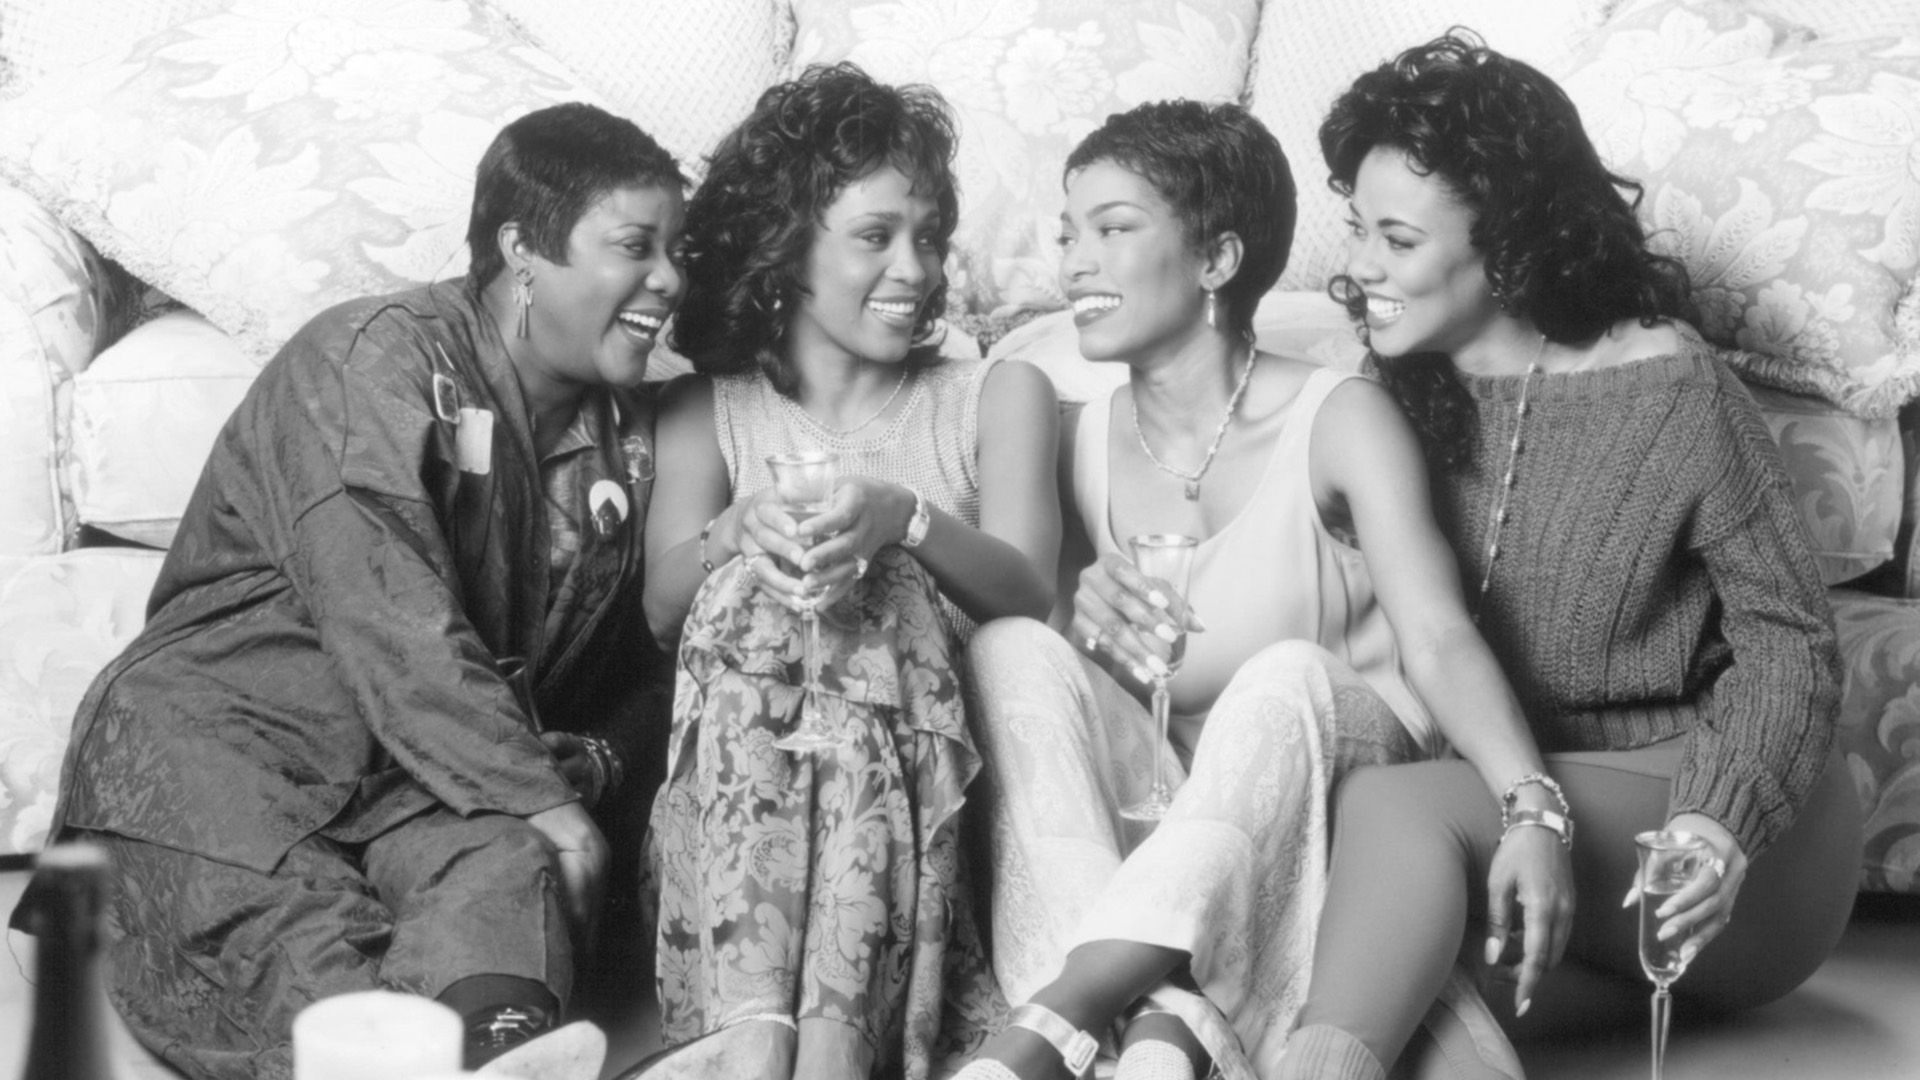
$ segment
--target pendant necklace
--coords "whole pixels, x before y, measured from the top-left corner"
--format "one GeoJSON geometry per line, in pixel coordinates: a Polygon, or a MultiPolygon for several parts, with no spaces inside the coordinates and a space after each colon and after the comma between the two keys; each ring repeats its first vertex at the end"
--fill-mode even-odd
{"type": "Polygon", "coordinates": [[[911,370],[903,364],[900,375],[893,390],[878,408],[864,420],[850,427],[838,428],[827,424],[815,417],[796,401],[783,394],[779,396],[788,406],[818,430],[834,438],[844,440],[866,429],[888,411],[910,379],[911,370]]]}
{"type": "Polygon", "coordinates": [[[1150,462],[1160,470],[1183,481],[1183,496],[1190,501],[1197,501],[1200,496],[1201,484],[1219,449],[1248,387],[1253,369],[1256,350],[1249,341],[1247,356],[1242,373],[1231,395],[1217,430],[1198,468],[1190,472],[1176,468],[1162,461],[1154,452],[1148,443],[1140,423],[1136,395],[1130,398],[1132,421],[1137,441],[1150,462]]]}
{"type": "Polygon", "coordinates": [[[1501,530],[1507,520],[1509,499],[1516,478],[1518,461],[1522,447],[1522,433],[1530,402],[1531,385],[1540,368],[1540,361],[1548,341],[1543,333],[1534,355],[1526,370],[1515,411],[1514,429],[1510,442],[1507,463],[1488,520],[1489,541],[1484,572],[1475,605],[1474,619],[1477,624],[1489,590],[1494,564],[1499,555],[1501,530]]]}

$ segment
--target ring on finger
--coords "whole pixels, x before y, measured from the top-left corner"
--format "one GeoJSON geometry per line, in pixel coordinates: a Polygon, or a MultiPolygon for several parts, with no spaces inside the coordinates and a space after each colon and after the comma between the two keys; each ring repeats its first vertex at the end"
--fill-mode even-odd
{"type": "Polygon", "coordinates": [[[1727,872],[1727,863],[1725,859],[1715,856],[1706,861],[1704,868],[1712,871],[1717,881],[1724,880],[1727,872]]]}
{"type": "Polygon", "coordinates": [[[864,578],[867,574],[870,564],[870,559],[866,557],[855,557],[855,578],[864,578]]]}

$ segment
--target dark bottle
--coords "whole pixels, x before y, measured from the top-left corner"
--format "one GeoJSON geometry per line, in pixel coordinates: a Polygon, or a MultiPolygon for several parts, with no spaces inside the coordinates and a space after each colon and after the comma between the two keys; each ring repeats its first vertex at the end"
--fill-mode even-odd
{"type": "Polygon", "coordinates": [[[36,939],[37,979],[29,1046],[22,1080],[118,1080],[109,1057],[109,1038],[100,970],[104,910],[110,886],[108,858],[96,845],[70,844],[53,847],[41,854],[22,900],[27,928],[36,939]]]}

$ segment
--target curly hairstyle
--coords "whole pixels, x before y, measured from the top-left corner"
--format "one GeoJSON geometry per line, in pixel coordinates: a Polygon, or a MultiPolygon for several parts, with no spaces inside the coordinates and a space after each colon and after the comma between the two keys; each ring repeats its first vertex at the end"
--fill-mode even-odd
{"type": "Polygon", "coordinates": [[[614,189],[630,186],[668,188],[679,193],[689,186],[675,159],[633,122],[586,103],[571,102],[538,109],[510,122],[495,137],[478,163],[467,237],[470,254],[469,283],[482,289],[506,268],[498,243],[499,228],[509,222],[517,222],[527,247],[551,262],[566,265],[571,230],[595,202],[614,189]]]}
{"type": "Polygon", "coordinates": [[[1098,162],[1109,161],[1145,179],[1171,205],[1193,250],[1199,253],[1223,233],[1232,232],[1242,240],[1242,260],[1237,274],[1218,290],[1228,330],[1237,335],[1250,333],[1258,302],[1285,270],[1296,224],[1297,196],[1287,157],[1271,132],[1240,105],[1177,100],[1144,104],[1110,117],[1076,146],[1064,164],[1063,184],[1080,170],[1098,162]]]}
{"type": "MultiPolygon", "coordinates": [[[[1559,343],[1587,342],[1627,316],[1646,324],[1693,317],[1686,270],[1678,261],[1647,251],[1645,234],[1635,215],[1642,186],[1607,169],[1584,131],[1576,106],[1554,81],[1532,67],[1487,48],[1473,32],[1457,28],[1361,76],[1338,98],[1318,132],[1333,191],[1350,198],[1359,167],[1370,151],[1384,145],[1404,152],[1415,171],[1438,177],[1473,215],[1469,240],[1483,254],[1489,287],[1504,312],[1531,320],[1549,340],[1559,343]]],[[[1470,461],[1474,408],[1451,363],[1433,356],[1373,357],[1369,358],[1412,421],[1433,461],[1448,469],[1470,461]]],[[[1343,274],[1329,288],[1358,322],[1366,300],[1358,284],[1343,274]]]]}
{"type": "MultiPolygon", "coordinates": [[[[747,118],[722,139],[711,156],[708,176],[689,202],[685,233],[686,296],[676,317],[672,342],[703,374],[731,374],[759,369],[779,392],[792,395],[799,381],[784,347],[785,309],[806,291],[804,263],[822,215],[848,186],[882,167],[891,166],[911,181],[914,192],[933,198],[940,213],[934,247],[944,261],[957,220],[958,196],[953,166],[956,138],[944,98],[928,86],[885,86],[851,63],[810,67],[797,78],[766,89],[747,118]]],[[[928,343],[946,306],[946,285],[943,277],[921,309],[907,362],[929,363],[938,350],[928,343]]]]}

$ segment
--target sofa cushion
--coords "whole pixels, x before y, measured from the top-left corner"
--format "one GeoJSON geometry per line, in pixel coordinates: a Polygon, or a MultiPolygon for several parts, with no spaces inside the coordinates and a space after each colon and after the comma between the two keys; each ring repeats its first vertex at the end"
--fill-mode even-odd
{"type": "Polygon", "coordinates": [[[142,627],[146,603],[163,558],[157,553],[131,550],[93,549],[29,558],[0,557],[0,855],[34,852],[44,845],[54,803],[58,777],[76,707],[95,676],[142,627]]]}
{"type": "Polygon", "coordinates": [[[641,6],[630,0],[486,0],[603,97],[610,108],[633,120],[679,158],[696,182],[704,172],[704,160],[722,135],[748,113],[760,93],[780,77],[791,44],[792,26],[780,4],[772,0],[653,0],[641,6]]]}
{"type": "Polygon", "coordinates": [[[14,188],[0,186],[0,555],[52,554],[72,539],[74,520],[68,492],[60,481],[58,459],[67,428],[70,380],[90,361],[105,331],[106,320],[97,286],[102,277],[94,250],[31,198],[14,188]]]}
{"type": "Polygon", "coordinates": [[[1053,311],[1065,306],[1057,285],[1058,216],[1064,202],[1060,174],[1069,150],[1108,115],[1148,101],[1177,97],[1229,102],[1242,96],[1259,5],[1255,0],[1142,0],[1126,4],[1052,4],[1029,0],[968,4],[929,0],[789,0],[796,27],[790,72],[813,63],[852,60],[885,82],[930,84],[945,95],[955,114],[959,133],[960,219],[949,264],[953,317],[984,338],[994,337],[1023,310],[1053,311]]]}
{"type": "Polygon", "coordinates": [[[130,541],[162,548],[170,544],[185,504],[202,471],[213,440],[257,374],[258,366],[230,337],[196,314],[182,311],[162,316],[128,333],[74,380],[70,469],[76,514],[81,523],[130,541]]]}
{"type": "Polygon", "coordinates": [[[45,77],[21,96],[0,104],[0,174],[34,195],[108,256],[236,335],[250,355],[268,355],[310,316],[340,300],[458,274],[465,268],[464,239],[474,164],[501,124],[539,106],[592,96],[544,53],[526,44],[504,20],[463,0],[236,0],[227,12],[182,23],[112,56],[45,77]]]}
{"type": "Polygon", "coordinates": [[[1864,890],[1920,893],[1920,601],[1892,599],[1835,589],[1833,597],[1841,651],[1846,667],[1836,739],[1862,802],[1865,842],[1861,886],[1864,890]]]}
{"type": "Polygon", "coordinates": [[[1599,148],[1615,168],[1646,183],[1641,212],[1655,247],[1681,257],[1691,271],[1706,337],[1743,350],[1732,361],[1748,380],[1822,397],[1864,416],[1886,417],[1920,393],[1920,295],[1914,280],[1920,261],[1920,172],[1912,164],[1920,150],[1920,37],[1814,41],[1735,5],[1700,0],[1662,0],[1628,10],[1571,63],[1564,80],[1599,148]]]}
{"type": "Polygon", "coordinates": [[[1260,23],[1248,93],[1249,108],[1274,132],[1289,156],[1299,194],[1300,218],[1290,264],[1279,282],[1280,289],[1320,289],[1344,267],[1345,205],[1327,186],[1327,170],[1318,145],[1318,129],[1336,98],[1361,74],[1389,60],[1400,51],[1463,25],[1478,32],[1491,47],[1543,68],[1562,61],[1580,37],[1598,25],[1608,0],[1533,0],[1523,5],[1507,0],[1408,0],[1368,6],[1360,17],[1351,0],[1270,0],[1260,23]]]}

